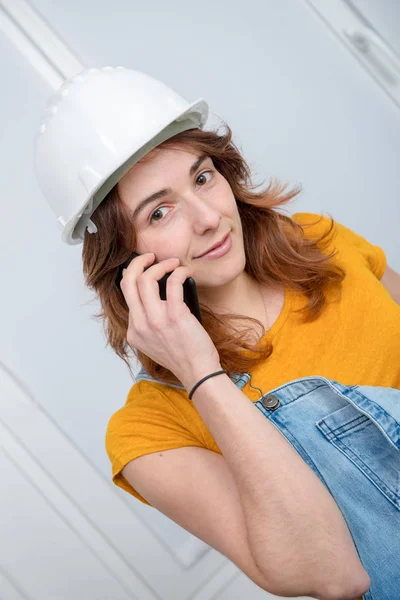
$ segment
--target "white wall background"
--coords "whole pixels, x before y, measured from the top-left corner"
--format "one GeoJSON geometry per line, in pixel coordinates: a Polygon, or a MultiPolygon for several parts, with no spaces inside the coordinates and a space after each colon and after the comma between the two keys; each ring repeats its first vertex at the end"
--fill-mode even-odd
{"type": "MultiPolygon", "coordinates": [[[[190,101],[203,97],[210,105],[212,125],[220,115],[233,129],[234,138],[251,166],[257,183],[266,182],[273,175],[293,183],[302,182],[304,192],[289,208],[289,213],[329,211],[336,219],[385,249],[389,265],[400,272],[399,207],[400,110],[305,0],[248,0],[245,4],[208,0],[195,4],[178,0],[149,2],[82,0],[31,0],[33,5],[84,66],[124,66],[144,71],[160,79],[190,101]]],[[[33,138],[51,90],[48,85],[5,36],[0,33],[0,68],[2,75],[0,138],[2,190],[0,197],[2,233],[0,242],[1,316],[0,359],[25,382],[42,407],[103,478],[107,479],[117,498],[144,522],[161,545],[176,552],[192,537],[179,526],[112,485],[109,462],[103,445],[108,418],[123,405],[132,382],[124,364],[106,347],[101,325],[90,316],[100,311],[98,303],[84,287],[81,271],[81,246],[70,247],[62,244],[56,219],[37,187],[33,170],[33,138]]],[[[375,15],[383,34],[399,40],[400,20],[394,21],[397,3],[369,1],[369,18],[375,15]]],[[[65,466],[59,463],[60,477],[65,466]]]]}

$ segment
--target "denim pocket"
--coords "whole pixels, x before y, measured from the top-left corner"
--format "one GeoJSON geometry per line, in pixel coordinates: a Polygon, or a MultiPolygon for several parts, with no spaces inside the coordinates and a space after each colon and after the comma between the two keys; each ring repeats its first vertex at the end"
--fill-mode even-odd
{"type": "MultiPolygon", "coordinates": [[[[369,397],[357,391],[357,386],[353,386],[341,397],[348,400],[348,404],[332,412],[316,422],[316,425],[328,441],[332,444],[360,469],[360,470],[397,509],[400,510],[400,449],[399,444],[400,424],[390,413],[377,403],[378,393],[373,394],[369,397]]],[[[374,391],[374,387],[365,387],[361,389],[374,391]]],[[[375,388],[381,395],[384,388],[375,388]]],[[[399,403],[400,395],[395,398],[399,403]]],[[[390,394],[393,388],[388,388],[390,394]]]]}

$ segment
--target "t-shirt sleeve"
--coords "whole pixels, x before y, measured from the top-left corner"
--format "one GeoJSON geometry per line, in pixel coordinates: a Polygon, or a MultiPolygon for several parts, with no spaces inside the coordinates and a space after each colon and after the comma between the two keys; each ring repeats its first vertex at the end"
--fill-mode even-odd
{"type": "MultiPolygon", "coordinates": [[[[373,244],[364,237],[340,223],[333,217],[335,224],[335,235],[338,236],[356,249],[361,258],[371,272],[379,279],[381,279],[386,269],[386,265],[387,259],[385,253],[381,247],[373,244]]],[[[301,224],[312,223],[316,222],[322,215],[311,213],[296,213],[293,217],[295,221],[301,224]]],[[[323,216],[320,222],[314,227],[316,234],[320,235],[324,229],[326,229],[330,222],[330,218],[323,216]]]]}
{"type": "Polygon", "coordinates": [[[379,246],[373,244],[359,234],[339,223],[335,221],[338,234],[348,241],[360,254],[368,267],[375,276],[380,280],[382,277],[386,269],[386,255],[383,249],[379,246]]]}
{"type": "Polygon", "coordinates": [[[200,439],[192,429],[184,414],[180,412],[171,399],[156,386],[152,389],[146,386],[146,382],[138,382],[130,390],[126,404],[110,417],[108,424],[105,439],[106,450],[112,466],[112,480],[114,484],[120,487],[135,497],[143,503],[152,506],[149,502],[138,493],[122,475],[121,471],[131,460],[150,453],[188,446],[206,447],[204,441],[200,439]]]}

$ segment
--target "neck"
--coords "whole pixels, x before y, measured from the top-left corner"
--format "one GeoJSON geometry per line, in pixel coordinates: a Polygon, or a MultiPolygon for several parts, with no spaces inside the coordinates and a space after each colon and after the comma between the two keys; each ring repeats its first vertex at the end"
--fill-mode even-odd
{"type": "Polygon", "coordinates": [[[265,284],[261,284],[250,277],[244,270],[238,277],[223,286],[219,286],[203,288],[198,288],[199,301],[207,305],[217,314],[239,314],[245,316],[254,318],[260,321],[267,331],[268,328],[268,316],[266,313],[266,307],[268,304],[268,295],[273,290],[268,288],[265,284]]]}

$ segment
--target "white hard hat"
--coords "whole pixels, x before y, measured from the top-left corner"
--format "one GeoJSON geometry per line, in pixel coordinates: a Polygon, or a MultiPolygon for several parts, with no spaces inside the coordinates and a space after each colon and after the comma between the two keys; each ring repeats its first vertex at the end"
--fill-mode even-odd
{"type": "Polygon", "coordinates": [[[191,104],[160,81],[142,72],[121,67],[92,68],[86,69],[65,82],[49,100],[38,132],[35,137],[35,169],[40,188],[54,212],[62,229],[62,241],[70,245],[82,244],[86,227],[90,233],[96,233],[97,229],[90,217],[107,194],[133,165],[160,143],[185,130],[204,127],[208,114],[208,104],[201,98],[191,104]]]}

